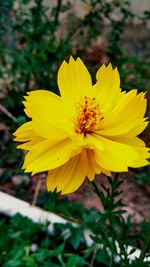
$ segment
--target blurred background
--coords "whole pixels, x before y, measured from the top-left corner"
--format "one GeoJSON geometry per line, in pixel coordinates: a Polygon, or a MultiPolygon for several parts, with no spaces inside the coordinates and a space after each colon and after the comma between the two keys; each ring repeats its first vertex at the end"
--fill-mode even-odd
{"type": "MultiPolygon", "coordinates": [[[[32,177],[21,170],[24,156],[24,152],[16,149],[16,145],[13,141],[12,133],[23,123],[27,120],[23,110],[23,97],[27,91],[38,89],[45,89],[59,94],[57,83],[57,72],[61,63],[65,59],[67,60],[72,54],[76,59],[79,55],[88,68],[95,82],[95,72],[103,63],[107,65],[110,61],[114,67],[118,67],[121,77],[121,86],[123,90],[129,91],[130,89],[137,88],[139,92],[146,92],[146,97],[148,102],[147,117],[150,117],[150,0],[132,0],[128,1],[124,0],[74,0],[70,1],[64,0],[0,0],[0,191],[7,193],[60,214],[78,214],[79,218],[83,212],[79,204],[76,206],[72,204],[75,200],[83,203],[85,207],[97,206],[97,200],[92,192],[88,182],[85,183],[78,192],[68,196],[69,200],[65,198],[59,198],[54,194],[46,193],[45,182],[45,174],[36,175],[32,177]],[[66,206],[69,201],[71,206],[66,206]]],[[[128,174],[122,174],[123,183],[122,188],[124,196],[124,201],[127,207],[128,215],[131,215],[135,223],[140,223],[144,218],[149,220],[150,202],[150,167],[148,166],[136,170],[130,169],[128,174]]],[[[6,257],[2,258],[3,267],[28,266],[37,266],[39,265],[26,264],[21,261],[15,265],[16,250],[12,254],[13,261],[8,264],[6,257]]],[[[146,145],[150,145],[150,126],[141,134],[141,138],[145,141],[146,145]]],[[[105,176],[96,177],[98,183],[107,183],[105,176]]],[[[1,233],[8,231],[2,223],[0,229],[1,233]]],[[[12,227],[15,229],[16,221],[12,221],[12,225],[9,233],[12,233],[12,227]]],[[[13,244],[9,249],[9,236],[7,239],[8,251],[12,251],[13,244]]],[[[30,224],[27,224],[31,231],[31,237],[34,232],[30,224]]],[[[4,239],[0,241],[0,250],[2,249],[4,239]]],[[[8,221],[3,218],[4,225],[8,221]]],[[[19,217],[17,223],[19,224],[21,219],[19,217]]],[[[64,265],[70,267],[75,265],[64,265]]],[[[45,267],[50,265],[40,265],[45,267]]],[[[8,258],[12,258],[9,254],[8,258]]]]}
{"type": "MultiPolygon", "coordinates": [[[[121,86],[125,91],[136,87],[139,91],[145,91],[148,102],[147,116],[149,116],[150,110],[150,0],[145,0],[141,1],[111,0],[107,1],[99,0],[78,0],[74,1],[60,0],[6,0],[0,2],[0,185],[0,189],[25,198],[24,190],[31,190],[32,184],[37,183],[37,179],[24,174],[21,169],[24,155],[22,151],[16,150],[16,145],[13,141],[12,134],[17,127],[26,121],[22,103],[23,97],[27,91],[38,89],[44,89],[52,91],[59,94],[57,83],[57,71],[62,61],[72,55],[75,57],[80,56],[90,71],[94,82],[96,70],[104,63],[108,64],[109,62],[118,67],[121,77],[121,86]]],[[[136,175],[135,182],[144,187],[150,194],[150,189],[149,166],[139,170],[135,171],[136,175]]],[[[149,126],[142,135],[142,137],[148,146],[150,139],[149,126]]]]}

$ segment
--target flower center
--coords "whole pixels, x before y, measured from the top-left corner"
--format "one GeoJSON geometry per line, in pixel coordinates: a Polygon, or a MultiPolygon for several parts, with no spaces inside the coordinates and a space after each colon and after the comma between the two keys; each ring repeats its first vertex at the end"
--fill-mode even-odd
{"type": "Polygon", "coordinates": [[[99,104],[96,103],[96,99],[85,96],[77,106],[77,116],[76,129],[76,133],[84,134],[85,135],[88,133],[90,133],[99,128],[99,124],[103,117],[100,111],[99,104]]]}

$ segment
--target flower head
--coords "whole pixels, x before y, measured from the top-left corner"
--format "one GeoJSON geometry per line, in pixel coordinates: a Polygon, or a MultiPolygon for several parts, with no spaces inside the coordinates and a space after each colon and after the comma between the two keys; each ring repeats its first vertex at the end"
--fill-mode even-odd
{"type": "Polygon", "coordinates": [[[62,194],[71,193],[80,187],[86,177],[92,182],[96,174],[103,173],[110,176],[112,172],[123,172],[128,171],[128,167],[140,167],[148,164],[149,153],[149,149],[145,147],[145,143],[137,137],[146,127],[148,123],[144,117],[146,109],[146,101],[144,93],[137,94],[137,90],[132,90],[128,92],[121,91],[119,74],[117,68],[113,69],[110,63],[107,67],[103,64],[96,74],[97,83],[93,85],[88,71],[83,63],[79,58],[75,61],[71,56],[69,62],[63,61],[58,72],[58,84],[61,96],[58,96],[51,92],[43,90],[29,92],[24,101],[26,115],[30,118],[30,121],[23,124],[14,134],[16,137],[16,141],[23,142],[18,148],[27,150],[23,167],[24,170],[33,174],[44,171],[48,171],[47,182],[47,187],[49,191],[60,190],[62,194]]]}

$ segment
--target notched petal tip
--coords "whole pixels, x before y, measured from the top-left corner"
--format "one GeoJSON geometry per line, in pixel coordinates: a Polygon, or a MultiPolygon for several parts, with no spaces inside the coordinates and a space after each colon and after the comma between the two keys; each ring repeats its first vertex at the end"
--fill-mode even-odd
{"type": "Polygon", "coordinates": [[[58,71],[57,78],[59,81],[60,72],[65,70],[69,63],[65,62],[67,61],[65,60],[64,59],[60,66],[58,71]]]}
{"type": "Polygon", "coordinates": [[[116,70],[114,69],[113,68],[113,67],[111,63],[110,63],[105,67],[111,70],[116,70]]]}
{"type": "Polygon", "coordinates": [[[22,101],[23,105],[25,103],[26,105],[26,102],[30,99],[30,95],[26,95],[22,97],[26,100],[24,100],[22,101]]]}
{"type": "Polygon", "coordinates": [[[22,145],[18,145],[17,148],[18,149],[22,149],[22,145]]]}
{"type": "Polygon", "coordinates": [[[69,63],[75,63],[77,61],[73,58],[72,54],[69,59],[69,63]]]}
{"type": "Polygon", "coordinates": [[[77,57],[76,62],[81,64],[85,65],[80,57],[77,57]]]}
{"type": "Polygon", "coordinates": [[[120,85],[120,78],[119,74],[118,69],[117,67],[113,68],[112,64],[110,62],[107,66],[104,64],[99,68],[96,74],[96,77],[97,81],[104,81],[104,86],[106,82],[107,85],[107,80],[109,79],[114,80],[115,78],[116,82],[116,85],[117,87],[119,83],[120,85]]]}
{"type": "MultiPolygon", "coordinates": [[[[17,130],[13,133],[12,134],[13,138],[18,138],[17,137],[17,130]]],[[[13,140],[16,141],[15,139],[13,140]]]]}
{"type": "Polygon", "coordinates": [[[26,105],[26,100],[23,100],[22,103],[25,107],[26,105]]]}

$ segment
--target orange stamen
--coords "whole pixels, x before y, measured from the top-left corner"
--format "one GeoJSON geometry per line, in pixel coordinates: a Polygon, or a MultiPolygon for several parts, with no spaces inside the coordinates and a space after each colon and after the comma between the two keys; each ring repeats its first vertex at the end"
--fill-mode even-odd
{"type": "Polygon", "coordinates": [[[100,111],[99,104],[96,103],[96,99],[85,96],[78,105],[77,108],[78,115],[77,116],[77,121],[76,125],[77,125],[76,129],[76,133],[84,134],[85,135],[88,133],[90,133],[99,128],[99,123],[102,118],[103,120],[103,117],[100,111]]]}

